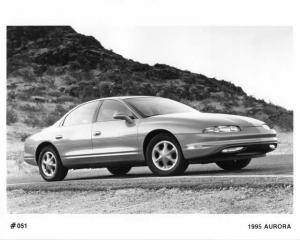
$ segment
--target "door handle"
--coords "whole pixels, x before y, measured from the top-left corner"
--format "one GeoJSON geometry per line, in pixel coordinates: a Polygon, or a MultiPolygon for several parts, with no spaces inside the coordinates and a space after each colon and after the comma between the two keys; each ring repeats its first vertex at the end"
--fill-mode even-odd
{"type": "Polygon", "coordinates": [[[58,135],[54,137],[57,139],[62,139],[64,137],[62,135],[58,135]]]}
{"type": "Polygon", "coordinates": [[[101,132],[100,131],[96,131],[95,133],[94,131],[94,136],[100,136],[101,134],[101,132]]]}

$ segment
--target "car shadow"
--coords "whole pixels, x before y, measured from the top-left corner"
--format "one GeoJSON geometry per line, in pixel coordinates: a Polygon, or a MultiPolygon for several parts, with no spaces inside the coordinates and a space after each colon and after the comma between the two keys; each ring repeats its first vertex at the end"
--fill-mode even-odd
{"type": "MultiPolygon", "coordinates": [[[[265,173],[267,176],[268,169],[266,168],[252,168],[250,169],[246,169],[235,171],[213,170],[192,170],[188,171],[183,174],[175,176],[171,176],[173,177],[182,176],[186,177],[191,176],[201,176],[212,177],[217,176],[236,175],[240,175],[244,176],[251,175],[262,175],[265,173]]],[[[87,180],[112,179],[110,180],[119,179],[132,179],[146,177],[150,179],[160,177],[151,173],[152,172],[146,173],[130,173],[130,171],[127,175],[123,176],[106,175],[102,176],[100,175],[72,177],[65,179],[65,181],[83,180],[87,180]]]]}

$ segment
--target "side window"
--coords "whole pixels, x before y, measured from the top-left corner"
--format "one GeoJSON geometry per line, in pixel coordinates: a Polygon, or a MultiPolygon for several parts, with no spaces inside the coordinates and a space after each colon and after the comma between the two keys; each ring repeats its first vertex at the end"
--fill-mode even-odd
{"type": "Polygon", "coordinates": [[[118,101],[114,100],[105,100],[100,109],[97,119],[98,122],[108,121],[117,120],[113,118],[113,115],[116,113],[123,113],[133,118],[134,118],[132,112],[122,103],[118,101]]]}
{"type": "Polygon", "coordinates": [[[79,107],[70,113],[65,119],[63,126],[68,126],[86,124],[91,123],[94,115],[99,103],[99,101],[93,101],[93,102],[85,104],[79,107]]]}

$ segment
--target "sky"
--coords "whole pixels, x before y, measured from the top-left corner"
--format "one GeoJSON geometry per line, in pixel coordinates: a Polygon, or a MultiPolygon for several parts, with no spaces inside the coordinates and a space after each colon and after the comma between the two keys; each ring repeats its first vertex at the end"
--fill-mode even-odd
{"type": "Polygon", "coordinates": [[[293,109],[294,100],[292,94],[286,94],[292,92],[293,84],[292,64],[293,56],[293,27],[212,27],[190,26],[142,26],[128,27],[81,25],[72,27],[78,32],[87,35],[93,35],[105,48],[110,49],[126,58],[152,65],[158,63],[167,64],[176,67],[180,69],[203,74],[209,77],[215,77],[216,79],[229,81],[238,86],[241,86],[246,93],[255,97],[284,107],[288,109],[293,109]]]}

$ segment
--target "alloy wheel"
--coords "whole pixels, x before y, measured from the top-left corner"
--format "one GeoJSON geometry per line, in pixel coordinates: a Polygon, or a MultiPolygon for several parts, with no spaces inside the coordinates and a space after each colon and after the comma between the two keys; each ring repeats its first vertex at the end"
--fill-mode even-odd
{"type": "Polygon", "coordinates": [[[159,169],[163,171],[168,171],[172,169],[176,164],[178,160],[179,156],[178,151],[176,147],[173,143],[169,141],[164,140],[159,142],[153,147],[152,154],[152,160],[154,165],[159,169]]]}
{"type": "Polygon", "coordinates": [[[52,152],[46,151],[48,152],[45,152],[42,158],[42,165],[41,163],[43,173],[48,177],[52,177],[55,173],[57,166],[57,161],[55,156],[52,152]]]}

